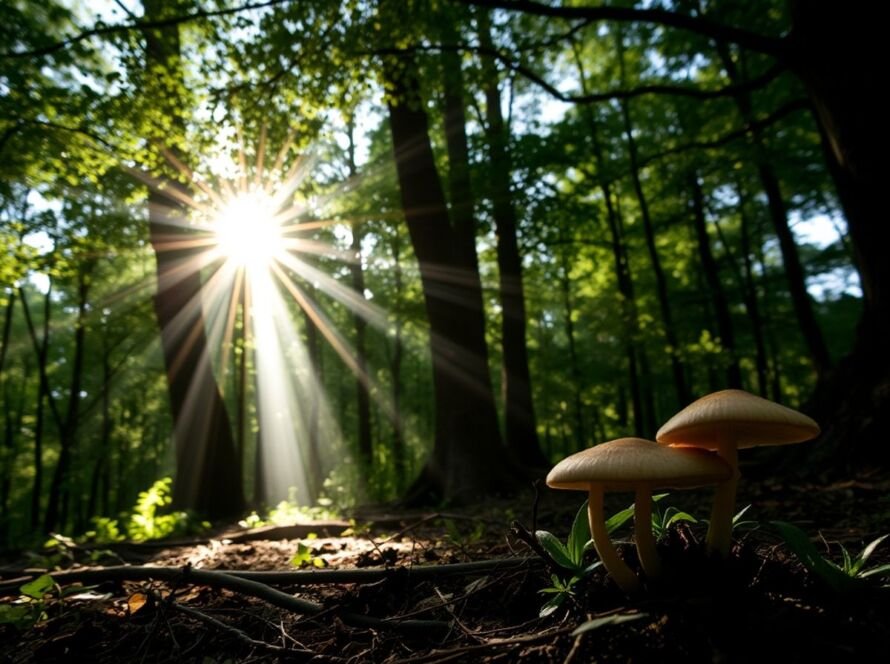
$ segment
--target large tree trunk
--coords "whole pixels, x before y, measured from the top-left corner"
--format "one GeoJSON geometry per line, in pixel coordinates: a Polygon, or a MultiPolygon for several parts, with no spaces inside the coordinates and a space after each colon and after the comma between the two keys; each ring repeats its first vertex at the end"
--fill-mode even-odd
{"type": "Polygon", "coordinates": [[[420,271],[426,312],[430,327],[430,344],[435,402],[435,439],[432,455],[415,489],[451,500],[469,500],[484,492],[512,487],[516,482],[503,458],[508,452],[501,446],[488,363],[479,272],[469,273],[460,266],[445,199],[431,149],[428,122],[420,97],[413,59],[407,55],[397,60],[387,60],[384,65],[384,77],[391,94],[388,105],[395,160],[405,218],[420,271]]]}
{"type": "Polygon", "coordinates": [[[755,361],[757,377],[758,392],[762,398],[767,398],[768,392],[768,365],[764,332],[764,321],[761,312],[754,274],[752,258],[750,219],[745,209],[746,203],[746,194],[739,184],[736,190],[739,198],[740,230],[740,249],[742,253],[743,279],[743,290],[746,310],[750,319],[755,346],[755,361]]]}
{"type": "Polygon", "coordinates": [[[890,427],[890,328],[890,262],[887,258],[886,147],[880,137],[886,124],[886,103],[881,99],[886,77],[884,44],[886,23],[877,4],[856,3],[858,10],[842,9],[833,3],[792,1],[793,29],[791,43],[794,69],[805,83],[818,120],[830,146],[828,158],[847,221],[863,291],[864,305],[853,351],[820,386],[814,401],[814,413],[831,426],[822,434],[827,440],[838,443],[852,461],[855,457],[890,462],[890,449],[886,445],[886,435],[890,427]]]}
{"type": "MultiPolygon", "coordinates": [[[[214,376],[207,345],[201,297],[201,278],[196,250],[189,246],[193,234],[186,226],[182,207],[171,191],[180,185],[171,181],[164,190],[151,188],[148,199],[150,240],[156,255],[158,284],[154,304],[161,333],[161,344],[166,368],[176,447],[176,475],[173,492],[175,505],[181,509],[192,509],[211,518],[225,518],[238,515],[245,508],[240,467],[227,411],[214,376]]],[[[154,102],[170,117],[176,130],[183,133],[183,101],[177,92],[183,86],[178,31],[176,25],[145,31],[149,83],[155,87],[154,102]],[[157,80],[160,71],[165,81],[157,80]]],[[[176,9],[175,4],[156,0],[143,0],[146,20],[160,20],[176,9]]],[[[175,141],[176,137],[162,136],[165,141],[175,141]]]]}
{"type": "MultiPolygon", "coordinates": [[[[490,193],[496,232],[496,242],[502,321],[503,402],[504,406],[506,443],[521,461],[530,466],[546,466],[546,460],[541,452],[537,434],[531,387],[526,335],[526,315],[521,258],[517,239],[518,225],[511,184],[512,164],[508,148],[508,129],[502,116],[497,67],[492,57],[482,57],[483,89],[486,101],[486,124],[485,131],[488,147],[490,171],[490,193]]],[[[482,48],[493,49],[487,10],[478,12],[479,37],[482,48]]]]}

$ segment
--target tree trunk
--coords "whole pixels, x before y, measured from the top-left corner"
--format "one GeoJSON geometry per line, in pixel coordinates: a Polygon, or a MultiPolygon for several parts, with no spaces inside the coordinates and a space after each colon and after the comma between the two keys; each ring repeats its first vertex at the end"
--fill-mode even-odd
{"type": "Polygon", "coordinates": [[[637,329],[637,321],[627,256],[623,248],[619,218],[612,196],[611,186],[605,174],[605,162],[600,142],[597,122],[592,107],[585,106],[599,183],[603,195],[606,208],[606,220],[608,225],[618,290],[621,300],[621,312],[624,348],[628,370],[628,380],[633,418],[634,434],[639,437],[644,436],[645,420],[639,376],[637,352],[635,341],[637,329]]]}
{"type": "MultiPolygon", "coordinates": [[[[486,100],[486,136],[489,152],[490,178],[490,193],[496,233],[496,246],[502,319],[503,373],[503,394],[506,442],[518,459],[529,466],[545,467],[548,463],[541,452],[537,434],[531,387],[526,335],[526,316],[521,258],[517,239],[518,225],[511,184],[512,164],[508,146],[509,132],[502,115],[497,69],[492,57],[482,56],[482,85],[486,100]]],[[[482,10],[477,13],[480,45],[485,49],[493,49],[487,10],[482,10]]]]}
{"type": "Polygon", "coordinates": [[[757,378],[758,392],[761,397],[768,398],[768,365],[764,332],[764,322],[761,314],[757,289],[754,279],[750,233],[750,220],[745,210],[746,196],[740,184],[736,187],[739,200],[740,232],[743,272],[743,289],[746,309],[751,323],[752,333],[755,344],[755,358],[757,378]]]}
{"type": "Polygon", "coordinates": [[[718,265],[712,253],[705,218],[703,194],[697,173],[692,172],[688,178],[692,194],[693,220],[697,241],[702,270],[706,281],[713,306],[721,345],[729,357],[726,373],[726,387],[738,389],[742,387],[741,374],[736,349],[734,333],[730,311],[720,278],[718,265]]]}
{"type": "MultiPolygon", "coordinates": [[[[188,246],[193,234],[186,226],[183,211],[175,196],[164,190],[152,188],[148,199],[150,240],[156,255],[158,284],[154,304],[160,330],[173,418],[177,468],[173,491],[174,503],[179,509],[192,509],[211,518],[227,518],[240,514],[245,508],[241,473],[227,411],[214,376],[207,345],[201,297],[201,278],[196,250],[188,246]]],[[[160,69],[165,81],[149,78],[155,89],[155,103],[173,119],[174,126],[183,134],[183,102],[176,90],[183,85],[178,30],[175,25],[146,31],[148,76],[154,77],[160,69]]],[[[160,0],[143,0],[146,21],[163,19],[176,8],[160,0]]],[[[169,189],[182,186],[172,181],[166,184],[169,189]]],[[[174,142],[177,137],[161,136],[167,142],[174,142]]]]}
{"type": "Polygon", "coordinates": [[[393,314],[395,318],[392,353],[390,359],[390,370],[392,378],[393,438],[393,449],[395,484],[397,491],[401,492],[405,486],[407,474],[407,452],[405,443],[402,416],[402,395],[403,389],[401,376],[403,359],[403,341],[402,299],[403,283],[401,260],[401,240],[398,234],[398,229],[395,229],[394,235],[390,243],[390,247],[393,258],[394,302],[393,314]]]}
{"type": "Polygon", "coordinates": [[[384,78],[391,93],[388,106],[394,153],[404,215],[419,265],[426,312],[429,323],[435,406],[435,439],[433,452],[412,497],[420,499],[423,493],[451,500],[470,500],[484,492],[512,487],[516,482],[504,460],[505,451],[501,446],[488,363],[479,272],[469,274],[460,269],[448,212],[430,144],[428,121],[421,101],[412,56],[404,55],[396,61],[388,60],[384,66],[384,78]]]}
{"type": "MultiPolygon", "coordinates": [[[[359,458],[363,467],[362,474],[367,478],[373,468],[373,448],[367,375],[367,323],[364,317],[355,311],[352,318],[355,331],[356,377],[356,389],[358,446],[359,458]]],[[[359,221],[354,220],[350,223],[352,238],[351,244],[352,258],[350,265],[352,287],[358,297],[364,300],[365,280],[362,262],[362,244],[363,232],[359,221]]],[[[357,178],[357,168],[355,160],[354,125],[351,117],[347,124],[348,150],[347,148],[349,178],[357,178]]]]}
{"type": "Polygon", "coordinates": [[[647,201],[640,181],[637,148],[633,135],[633,131],[628,102],[622,100],[621,107],[630,162],[632,182],[640,210],[647,248],[656,284],[656,292],[670,358],[675,391],[679,408],[685,407],[690,401],[690,394],[686,379],[686,370],[680,354],[680,349],[668,293],[667,282],[657,249],[654,230],[647,201]]]}
{"type": "MultiPolygon", "coordinates": [[[[771,165],[761,130],[753,125],[755,118],[750,93],[740,92],[734,96],[744,123],[752,126],[751,139],[756,167],[767,198],[769,217],[778,240],[792,303],[803,338],[818,376],[824,376],[831,366],[830,356],[806,286],[806,274],[801,262],[796,242],[788,221],[786,205],[781,193],[780,182],[771,165]]],[[[731,83],[738,85],[744,82],[743,77],[738,70],[725,43],[718,43],[718,51],[731,83]]]]}
{"type": "Polygon", "coordinates": [[[62,422],[55,405],[49,385],[47,373],[51,309],[52,280],[51,280],[44,298],[44,309],[42,338],[38,340],[35,326],[31,316],[26,293],[23,287],[19,287],[19,294],[30,338],[36,354],[39,382],[34,429],[34,476],[32,485],[30,522],[33,530],[39,527],[41,510],[40,510],[43,482],[43,438],[45,426],[45,402],[49,403],[51,412],[58,429],[62,429],[62,422]]]}
{"type": "Polygon", "coordinates": [[[69,499],[70,489],[70,472],[72,453],[75,446],[79,427],[79,414],[83,373],[87,302],[90,289],[90,281],[94,263],[88,262],[83,264],[78,274],[78,289],[77,317],[75,325],[74,343],[68,401],[66,413],[60,433],[60,449],[58,461],[51,481],[44,527],[46,531],[50,532],[63,525],[62,518],[63,513],[62,502],[69,499]]]}
{"type": "Polygon", "coordinates": [[[568,264],[564,252],[560,257],[561,264],[560,268],[560,282],[565,320],[565,330],[568,344],[570,368],[573,385],[573,394],[575,425],[575,437],[578,450],[587,447],[588,437],[585,430],[583,412],[582,393],[583,387],[582,383],[583,379],[579,364],[579,359],[577,351],[573,317],[574,309],[571,296],[571,284],[568,264]]]}
{"type": "Polygon", "coordinates": [[[857,11],[842,11],[832,4],[792,1],[793,30],[791,36],[793,67],[804,82],[822,130],[831,149],[827,155],[847,221],[863,292],[863,309],[853,350],[820,385],[812,404],[819,419],[829,424],[822,437],[842,450],[849,461],[890,461],[890,449],[886,445],[886,434],[890,427],[890,349],[885,341],[890,337],[890,263],[887,259],[886,154],[885,141],[879,140],[886,122],[886,104],[881,96],[885,85],[884,20],[878,4],[857,3],[857,11]]]}

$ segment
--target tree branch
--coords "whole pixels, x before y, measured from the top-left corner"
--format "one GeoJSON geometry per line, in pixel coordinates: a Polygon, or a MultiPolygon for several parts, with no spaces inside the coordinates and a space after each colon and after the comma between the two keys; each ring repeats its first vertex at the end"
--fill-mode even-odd
{"type": "Polygon", "coordinates": [[[461,43],[452,45],[444,44],[419,45],[406,48],[389,47],[360,52],[361,55],[400,55],[405,53],[453,51],[467,51],[496,58],[508,69],[520,75],[540,87],[556,99],[563,102],[581,105],[628,99],[651,94],[662,94],[694,98],[703,100],[734,96],[742,92],[749,92],[763,87],[787,69],[783,63],[776,63],[759,76],[741,83],[708,90],[694,87],[665,84],[649,84],[631,88],[579,95],[564,93],[526,66],[516,62],[506,54],[496,49],[484,47],[480,45],[461,43]]]}
{"type": "Polygon", "coordinates": [[[787,103],[763,118],[745,125],[713,141],[694,141],[673,147],[640,160],[640,167],[646,166],[655,161],[674,155],[697,149],[709,149],[721,147],[733,141],[744,137],[754,131],[758,131],[776,123],[785,117],[797,111],[810,109],[810,102],[804,98],[798,98],[787,103]]]}
{"type": "Polygon", "coordinates": [[[20,51],[7,51],[0,54],[0,59],[35,57],[48,55],[93,37],[130,31],[160,28],[177,25],[195,20],[227,15],[255,9],[260,9],[285,3],[291,0],[265,0],[261,2],[249,3],[244,5],[215,10],[200,11],[153,21],[143,21],[137,20],[127,24],[107,25],[98,22],[94,27],[62,40],[43,47],[20,51]]]}
{"type": "Polygon", "coordinates": [[[528,14],[572,20],[631,22],[646,23],[681,29],[712,39],[731,42],[748,49],[780,58],[785,58],[786,46],[786,39],[768,36],[716,22],[702,16],[690,16],[658,8],[647,9],[613,6],[554,6],[531,0],[456,0],[462,4],[516,11],[528,14]]]}

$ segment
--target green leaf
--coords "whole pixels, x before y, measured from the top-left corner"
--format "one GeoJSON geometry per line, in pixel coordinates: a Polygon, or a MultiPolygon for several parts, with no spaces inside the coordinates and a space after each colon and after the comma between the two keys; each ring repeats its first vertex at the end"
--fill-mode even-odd
{"type": "Polygon", "coordinates": [[[856,579],[848,575],[839,567],[821,555],[806,533],[799,528],[789,523],[780,521],[772,521],[771,524],[776,528],[787,545],[807,568],[816,575],[831,588],[837,592],[845,592],[853,590],[859,586],[856,579]]]}
{"type": "Polygon", "coordinates": [[[870,542],[862,551],[857,559],[857,562],[861,562],[860,567],[865,563],[879,545],[890,536],[890,534],[886,534],[870,542]]]}
{"type": "MultiPolygon", "coordinates": [[[[633,517],[634,511],[634,504],[616,513],[606,520],[606,529],[608,534],[611,534],[633,517]]],[[[652,496],[652,501],[657,502],[663,499],[669,494],[664,493],[652,496]]]]}
{"type": "Polygon", "coordinates": [[[36,600],[42,600],[44,595],[50,592],[54,585],[52,577],[48,574],[44,574],[29,582],[21,586],[20,590],[22,594],[36,600]]]}
{"type": "Polygon", "coordinates": [[[556,594],[543,605],[539,611],[539,617],[543,618],[548,616],[555,612],[565,601],[568,596],[565,592],[561,592],[556,594]]]}
{"type": "Polygon", "coordinates": [[[551,533],[547,531],[536,531],[535,536],[538,541],[556,563],[569,570],[575,570],[579,567],[573,561],[566,547],[551,533]]]}
{"type": "Polygon", "coordinates": [[[666,528],[668,528],[675,523],[679,522],[683,522],[698,523],[697,519],[689,513],[680,511],[676,511],[667,521],[666,528]]]}
{"type": "Polygon", "coordinates": [[[862,579],[874,576],[878,577],[883,576],[890,575],[890,564],[886,564],[868,570],[859,574],[859,578],[863,578],[862,579]]]}
{"type": "Polygon", "coordinates": [[[583,562],[583,557],[587,544],[591,539],[588,515],[588,501],[585,501],[576,514],[569,537],[567,541],[567,548],[570,559],[574,562],[576,566],[581,566],[583,562]]]}
{"type": "Polygon", "coordinates": [[[594,619],[586,622],[582,624],[573,631],[570,635],[575,636],[610,625],[617,625],[639,620],[649,616],[645,613],[635,613],[633,614],[617,614],[594,619]]]}
{"type": "Polygon", "coordinates": [[[749,504],[740,510],[733,516],[732,523],[733,527],[737,525],[745,514],[752,506],[749,504]]]}
{"type": "Polygon", "coordinates": [[[9,624],[18,627],[29,627],[35,622],[31,606],[25,605],[18,605],[0,604],[0,625],[5,624],[9,624]]]}
{"type": "Polygon", "coordinates": [[[607,531],[610,535],[633,517],[634,511],[634,505],[632,505],[614,514],[606,520],[605,526],[607,531]]]}

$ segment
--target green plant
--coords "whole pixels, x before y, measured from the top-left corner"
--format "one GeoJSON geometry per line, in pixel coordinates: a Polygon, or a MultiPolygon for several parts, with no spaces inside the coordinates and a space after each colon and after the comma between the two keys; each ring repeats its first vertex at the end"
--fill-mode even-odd
{"type": "Polygon", "coordinates": [[[879,537],[867,544],[858,555],[854,556],[841,544],[842,564],[838,565],[820,553],[807,534],[801,529],[789,523],[781,521],[772,521],[771,524],[775,527],[786,544],[804,565],[809,570],[817,576],[835,592],[848,592],[865,588],[868,579],[890,576],[890,563],[870,568],[864,567],[875,550],[890,534],[879,537]]]}
{"type": "MultiPolygon", "coordinates": [[[[297,544],[297,550],[290,560],[290,564],[295,567],[313,566],[319,568],[324,567],[325,563],[323,559],[319,557],[315,557],[313,548],[299,540],[297,544]]],[[[308,533],[304,540],[312,541],[317,538],[316,533],[308,533]]]]}
{"type": "Polygon", "coordinates": [[[482,522],[477,521],[471,529],[464,531],[460,528],[454,519],[445,519],[444,524],[448,540],[462,551],[466,553],[466,549],[478,543],[484,535],[485,527],[482,522]]]}
{"type": "Polygon", "coordinates": [[[175,534],[180,534],[190,531],[190,516],[185,512],[179,510],[164,514],[162,510],[172,504],[172,479],[168,477],[157,480],[148,490],[140,493],[127,525],[127,531],[130,538],[136,542],[163,538],[175,534]]]}
{"type": "Polygon", "coordinates": [[[20,630],[30,629],[38,622],[47,618],[46,609],[47,597],[55,593],[60,601],[70,595],[82,592],[87,589],[83,586],[77,585],[64,589],[57,585],[49,574],[44,574],[19,587],[20,595],[18,599],[8,604],[0,604],[0,625],[8,624],[20,630]]]}
{"type": "Polygon", "coordinates": [[[656,539],[662,538],[673,524],[681,522],[698,523],[697,519],[689,513],[682,511],[675,507],[669,506],[662,510],[657,503],[654,506],[652,516],[652,527],[653,533],[656,539]]]}
{"type": "MultiPolygon", "coordinates": [[[[576,583],[590,574],[602,564],[601,560],[585,566],[584,555],[593,546],[588,518],[587,501],[585,501],[576,513],[571,530],[565,544],[550,532],[541,530],[535,531],[535,536],[539,544],[558,565],[572,573],[565,582],[555,574],[551,575],[552,585],[539,591],[543,594],[555,595],[543,605],[539,613],[541,617],[551,614],[573,595],[573,588],[576,583]]],[[[616,513],[606,520],[607,533],[611,534],[625,524],[634,516],[634,504],[616,513]]],[[[669,494],[657,494],[651,498],[656,504],[669,494]]]]}

